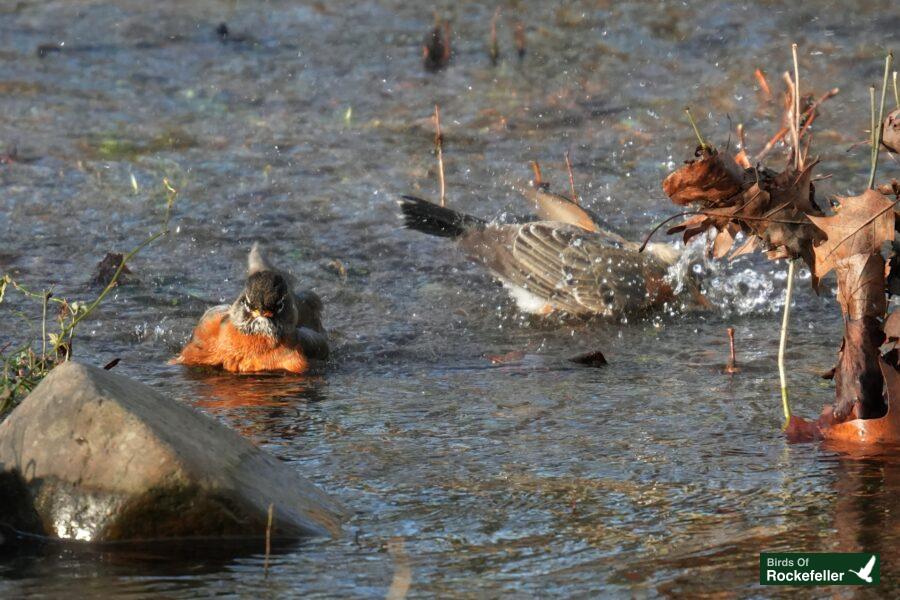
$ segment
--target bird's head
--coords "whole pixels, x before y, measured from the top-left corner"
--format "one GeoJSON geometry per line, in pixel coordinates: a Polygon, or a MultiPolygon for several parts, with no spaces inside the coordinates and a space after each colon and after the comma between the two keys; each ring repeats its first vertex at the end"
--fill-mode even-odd
{"type": "Polygon", "coordinates": [[[265,270],[256,272],[248,276],[244,289],[232,308],[232,317],[235,324],[243,333],[262,335],[273,338],[280,338],[289,329],[293,315],[289,287],[284,277],[277,272],[265,270]]]}

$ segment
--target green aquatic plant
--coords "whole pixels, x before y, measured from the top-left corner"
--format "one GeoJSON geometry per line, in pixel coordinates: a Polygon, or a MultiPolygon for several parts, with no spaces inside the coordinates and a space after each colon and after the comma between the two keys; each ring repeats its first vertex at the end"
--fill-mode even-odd
{"type": "MultiPolygon", "coordinates": [[[[4,302],[7,293],[12,289],[27,298],[40,303],[41,325],[39,340],[31,338],[10,351],[11,342],[0,348],[0,418],[16,405],[57,365],[70,359],[73,353],[73,342],[78,325],[90,316],[118,283],[128,262],[150,244],[169,233],[169,224],[172,208],[179,192],[164,178],[163,185],[167,200],[162,228],[148,237],[123,256],[117,268],[102,291],[93,300],[88,302],[56,297],[51,289],[35,291],[25,286],[5,273],[0,280],[0,305],[4,302]],[[55,331],[49,330],[48,310],[51,306],[57,308],[55,319],[55,331]]],[[[32,322],[24,313],[15,313],[30,326],[32,322]]]]}
{"type": "Polygon", "coordinates": [[[113,133],[90,137],[82,142],[88,154],[94,158],[102,160],[126,160],[131,161],[145,155],[189,149],[197,145],[196,139],[181,129],[175,128],[169,128],[148,139],[135,139],[125,135],[113,133]]]}

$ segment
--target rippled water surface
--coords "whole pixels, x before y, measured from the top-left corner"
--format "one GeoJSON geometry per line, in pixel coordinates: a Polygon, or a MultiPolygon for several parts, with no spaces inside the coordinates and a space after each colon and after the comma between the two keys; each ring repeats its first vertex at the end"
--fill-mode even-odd
{"type": "MultiPolygon", "coordinates": [[[[844,151],[867,134],[867,85],[879,79],[886,47],[900,48],[900,12],[892,2],[520,2],[504,4],[499,23],[501,63],[491,67],[486,42],[494,3],[442,3],[453,22],[456,56],[450,69],[432,76],[422,70],[419,43],[433,20],[432,6],[402,2],[66,1],[8,0],[0,4],[0,152],[18,151],[18,160],[0,165],[0,269],[35,288],[52,286],[58,295],[89,299],[92,269],[108,250],[128,250],[160,225],[165,198],[160,181],[167,176],[181,192],[171,220],[176,232],[142,252],[131,265],[141,283],[121,288],[78,334],[76,356],[97,365],[121,357],[118,370],[211,413],[292,465],[356,511],[344,537],[285,548],[276,555],[264,580],[262,548],[222,555],[200,546],[175,561],[166,552],[126,553],[62,547],[0,559],[0,595],[88,593],[153,597],[327,595],[382,597],[405,563],[411,570],[410,596],[697,596],[717,592],[769,596],[756,582],[759,550],[853,550],[883,552],[882,595],[900,592],[892,551],[900,545],[900,462],[887,457],[848,457],[816,445],[788,446],[782,438],[775,358],[785,267],[746,257],[730,265],[701,265],[716,310],[617,322],[543,322],[520,317],[497,284],[444,241],[400,229],[394,197],[402,193],[437,195],[430,113],[440,103],[445,135],[449,204],[480,216],[509,218],[529,211],[513,188],[529,179],[528,160],[539,160],[556,189],[565,190],[564,152],[569,151],[583,201],[634,240],[675,211],[658,184],[696,145],[682,109],[690,103],[705,136],[724,146],[731,121],[745,123],[751,150],[759,148],[778,126],[778,109],[762,102],[752,71],[762,66],[776,92],[794,40],[800,44],[804,90],[842,89],[816,122],[813,154],[822,155],[820,196],[858,191],[865,185],[868,153],[844,151]],[[304,379],[197,374],[167,365],[206,306],[233,299],[240,287],[246,253],[253,240],[266,242],[282,265],[323,296],[338,358],[323,377],[304,379]],[[604,369],[576,367],[562,358],[598,348],[611,363],[604,369]],[[728,325],[736,327],[741,373],[725,377],[728,325]],[[511,36],[516,18],[527,26],[527,54],[517,61],[511,36]],[[483,356],[525,350],[522,362],[494,366],[483,356]],[[223,44],[213,30],[226,20],[232,37],[223,44]]],[[[816,374],[832,365],[840,338],[839,312],[829,292],[818,298],[800,284],[788,357],[793,405],[801,414],[813,415],[834,393],[816,374]]],[[[11,293],[0,310],[0,346],[28,330],[16,311],[36,317],[35,307],[11,293]]]]}

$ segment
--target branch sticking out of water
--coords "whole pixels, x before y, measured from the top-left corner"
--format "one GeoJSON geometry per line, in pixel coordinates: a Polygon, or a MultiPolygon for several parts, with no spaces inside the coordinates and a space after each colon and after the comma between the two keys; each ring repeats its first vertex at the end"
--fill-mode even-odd
{"type": "MultiPolygon", "coordinates": [[[[813,103],[803,114],[803,125],[799,133],[801,138],[815,119],[819,105],[831,98],[839,93],[839,88],[833,88],[824,94],[813,103]]],[[[760,162],[770,153],[777,143],[783,139],[790,131],[790,127],[783,127],[770,139],[759,153],[754,158],[754,162],[760,162]]]]}
{"type": "Polygon", "coordinates": [[[524,59],[526,52],[526,35],[524,23],[518,20],[515,25],[514,34],[514,38],[517,51],[517,55],[520,61],[524,59]]]}
{"type": "Polygon", "coordinates": [[[576,204],[576,205],[580,204],[578,195],[577,195],[575,186],[574,175],[568,151],[565,151],[565,160],[570,184],[571,196],[572,202],[576,204]]]}
{"type": "Polygon", "coordinates": [[[443,207],[446,205],[445,196],[445,183],[443,157],[443,137],[441,129],[439,107],[436,103],[434,116],[435,122],[435,146],[438,162],[438,171],[440,190],[440,206],[443,207]]]}
{"type": "Polygon", "coordinates": [[[727,333],[729,340],[730,353],[728,362],[724,370],[726,374],[733,374],[737,373],[741,370],[737,365],[736,358],[735,339],[734,335],[735,331],[733,327],[727,327],[727,333]]]}
{"type": "Polygon", "coordinates": [[[530,165],[531,165],[533,172],[534,177],[531,183],[534,188],[541,189],[545,189],[549,188],[549,183],[543,181],[541,170],[538,161],[531,161],[530,165]]]}
{"type": "Polygon", "coordinates": [[[898,90],[898,72],[894,70],[892,74],[893,84],[893,88],[895,103],[896,108],[900,109],[900,90],[898,90]]]}
{"type": "Polygon", "coordinates": [[[498,64],[500,52],[499,49],[499,45],[497,35],[497,22],[501,9],[498,5],[493,15],[490,24],[490,41],[489,52],[492,65],[495,66],[498,64]]]}
{"type": "Polygon", "coordinates": [[[792,157],[795,167],[797,167],[799,142],[799,120],[796,116],[796,101],[798,97],[796,94],[796,86],[789,72],[785,71],[782,76],[787,87],[790,101],[790,107],[788,110],[787,118],[788,123],[787,127],[791,135],[792,157]]]}
{"type": "Polygon", "coordinates": [[[867,188],[874,189],[875,179],[883,129],[885,101],[888,84],[888,80],[893,58],[893,53],[889,52],[885,59],[885,67],[878,115],[876,120],[875,113],[875,90],[874,86],[870,88],[872,119],[872,144],[871,167],[867,188]]]}
{"type": "Polygon", "coordinates": [[[771,100],[771,90],[765,75],[761,69],[757,68],[754,74],[760,87],[760,89],[763,93],[766,101],[771,100]]]}
{"type": "Polygon", "coordinates": [[[793,105],[794,126],[796,134],[795,141],[795,165],[798,170],[803,170],[803,166],[804,158],[801,151],[800,142],[800,129],[801,125],[800,102],[800,90],[799,67],[797,48],[797,43],[792,43],[792,54],[794,70],[794,82],[793,105]]]}

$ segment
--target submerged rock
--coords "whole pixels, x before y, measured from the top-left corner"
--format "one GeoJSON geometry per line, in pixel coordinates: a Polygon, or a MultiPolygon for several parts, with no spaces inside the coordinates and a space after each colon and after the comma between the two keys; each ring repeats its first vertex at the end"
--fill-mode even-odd
{"type": "Polygon", "coordinates": [[[273,536],[339,535],[346,509],[288,466],[213,419],[128,378],[90,366],[68,362],[54,369],[0,427],[0,498],[0,521],[24,531],[69,539],[105,541],[197,536],[265,536],[269,503],[274,505],[273,536]]]}
{"type": "MultiPolygon", "coordinates": [[[[91,282],[92,285],[105,288],[111,283],[124,259],[123,253],[107,252],[103,259],[96,266],[91,282]]],[[[116,286],[135,283],[140,283],[126,263],[122,269],[116,282],[116,286]]]]}

